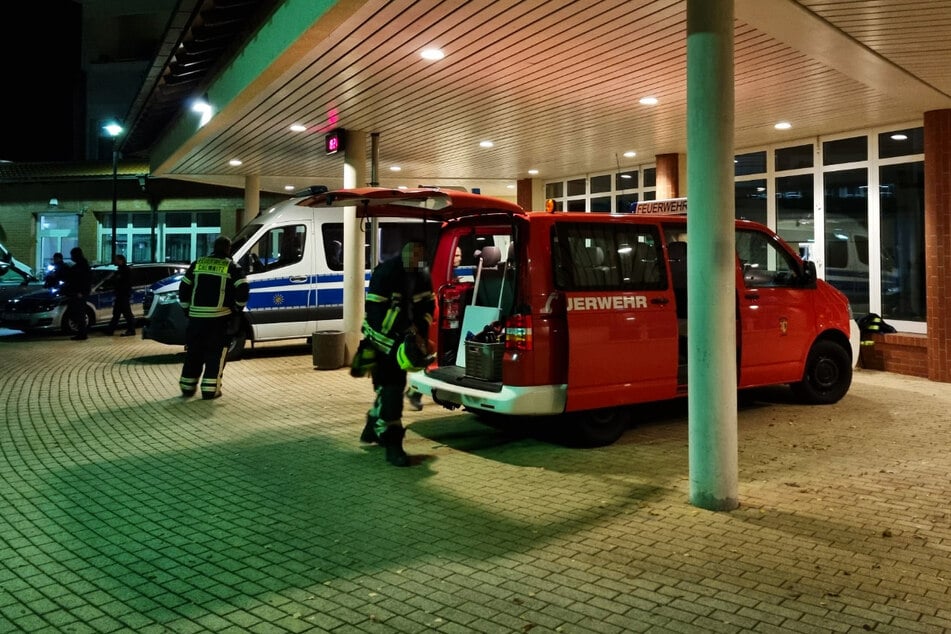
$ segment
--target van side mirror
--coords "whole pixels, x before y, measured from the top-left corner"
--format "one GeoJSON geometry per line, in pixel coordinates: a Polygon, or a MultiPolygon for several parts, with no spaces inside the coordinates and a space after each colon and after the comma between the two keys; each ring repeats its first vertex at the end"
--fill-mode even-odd
{"type": "Polygon", "coordinates": [[[816,266],[814,262],[810,260],[803,260],[803,268],[801,277],[802,283],[802,287],[807,288],[815,288],[817,283],[818,276],[816,266]]]}

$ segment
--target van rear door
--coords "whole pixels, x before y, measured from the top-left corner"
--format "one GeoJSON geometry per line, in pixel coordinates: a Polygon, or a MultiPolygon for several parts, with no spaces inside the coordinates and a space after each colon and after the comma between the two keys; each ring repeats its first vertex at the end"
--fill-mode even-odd
{"type": "Polygon", "coordinates": [[[570,411],[603,408],[676,396],[678,347],[676,312],[664,262],[659,231],[654,223],[635,224],[626,219],[606,219],[606,222],[574,221],[556,222],[552,238],[555,286],[565,292],[568,329],[568,384],[566,409],[570,411]]]}

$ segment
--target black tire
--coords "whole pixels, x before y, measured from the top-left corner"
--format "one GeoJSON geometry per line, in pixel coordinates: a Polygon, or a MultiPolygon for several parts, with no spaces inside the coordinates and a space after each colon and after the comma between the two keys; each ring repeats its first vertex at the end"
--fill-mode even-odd
{"type": "Polygon", "coordinates": [[[794,395],[803,402],[814,404],[831,404],[840,400],[849,390],[852,378],[852,366],[849,351],[837,343],[826,340],[816,341],[810,351],[802,380],[791,385],[794,395]]]}
{"type": "Polygon", "coordinates": [[[616,407],[597,410],[578,412],[569,416],[567,421],[570,443],[580,447],[597,447],[610,445],[617,441],[628,427],[630,422],[630,411],[626,408],[616,407]]]}
{"type": "MultiPolygon", "coordinates": [[[[72,311],[66,310],[63,315],[61,322],[61,329],[62,333],[69,336],[73,336],[79,333],[80,329],[80,326],[73,317],[72,311]]],[[[93,325],[95,320],[94,316],[88,307],[84,311],[84,316],[86,320],[86,330],[93,325]]]]}
{"type": "Polygon", "coordinates": [[[244,353],[246,341],[246,332],[242,327],[231,339],[227,348],[226,361],[230,362],[240,360],[244,353]]]}

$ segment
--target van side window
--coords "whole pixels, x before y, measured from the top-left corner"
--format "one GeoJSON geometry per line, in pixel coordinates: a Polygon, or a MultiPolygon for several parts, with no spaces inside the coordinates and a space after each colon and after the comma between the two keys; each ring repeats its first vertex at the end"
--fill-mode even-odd
{"type": "Polygon", "coordinates": [[[563,290],[585,291],[590,290],[661,290],[667,287],[665,268],[662,263],[659,235],[655,227],[648,225],[592,223],[557,223],[552,236],[552,249],[556,286],[563,290]]]}
{"type": "Polygon", "coordinates": [[[748,288],[777,287],[793,287],[799,283],[799,267],[794,259],[767,234],[752,230],[740,230],[735,233],[736,252],[743,270],[744,285],[748,288]]]}
{"type": "MultiPolygon", "coordinates": [[[[378,243],[380,251],[379,261],[374,262],[370,252],[370,237],[364,233],[365,255],[365,267],[371,269],[381,262],[399,255],[404,244],[410,241],[421,241],[427,244],[430,250],[439,228],[431,222],[428,228],[422,222],[412,221],[392,221],[380,220],[378,226],[378,243]]],[[[344,271],[344,252],[343,223],[322,223],[321,228],[324,255],[328,268],[333,271],[344,271]]],[[[371,225],[368,221],[360,225],[360,231],[368,232],[371,225]]]]}
{"type": "Polygon", "coordinates": [[[245,270],[250,273],[260,273],[279,269],[301,261],[303,257],[306,235],[306,225],[291,225],[273,228],[258,240],[247,252],[240,263],[245,270]]]}

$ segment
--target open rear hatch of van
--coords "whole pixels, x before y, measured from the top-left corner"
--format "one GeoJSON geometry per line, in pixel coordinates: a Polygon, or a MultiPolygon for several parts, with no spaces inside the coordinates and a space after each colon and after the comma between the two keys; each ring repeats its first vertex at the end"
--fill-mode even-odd
{"type": "Polygon", "coordinates": [[[394,189],[369,187],[326,192],[304,199],[299,205],[314,207],[356,207],[358,217],[399,217],[441,221],[484,213],[524,213],[519,205],[502,200],[466,192],[428,188],[416,189],[394,189]]]}

